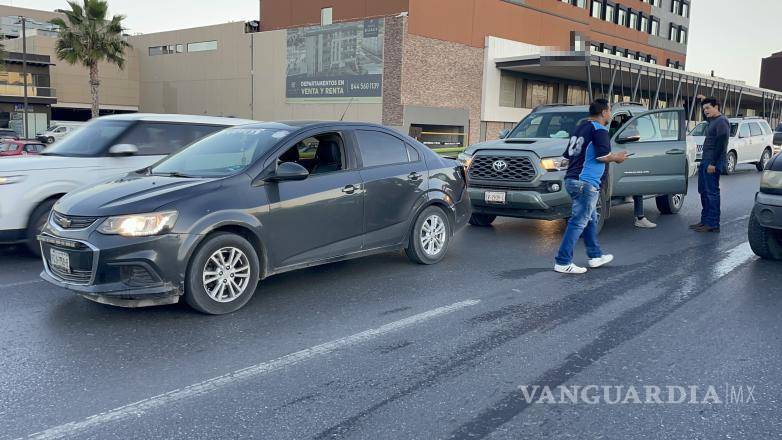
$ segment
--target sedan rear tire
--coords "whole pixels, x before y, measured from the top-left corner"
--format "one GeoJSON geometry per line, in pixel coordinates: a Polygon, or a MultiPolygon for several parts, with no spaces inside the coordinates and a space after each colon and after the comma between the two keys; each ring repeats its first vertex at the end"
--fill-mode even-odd
{"type": "Polygon", "coordinates": [[[764,259],[775,260],[782,260],[782,231],[764,227],[758,222],[754,209],[749,219],[748,232],[748,238],[751,248],[755,254],[764,259]]]}
{"type": "Polygon", "coordinates": [[[414,223],[405,252],[409,259],[415,263],[428,265],[437,263],[443,259],[447,251],[452,234],[452,228],[448,217],[444,211],[440,208],[435,206],[429,206],[420,213],[414,223]]]}
{"type": "Polygon", "coordinates": [[[239,235],[221,232],[207,237],[190,259],[186,276],[184,299],[191,307],[203,313],[216,315],[231,313],[243,307],[252,297],[257,287],[260,271],[259,258],[251,243],[239,235]]]}
{"type": "Polygon", "coordinates": [[[656,204],[658,209],[660,213],[664,215],[668,215],[677,214],[681,209],[684,203],[684,194],[675,194],[673,195],[661,195],[656,197],[656,204]]]}

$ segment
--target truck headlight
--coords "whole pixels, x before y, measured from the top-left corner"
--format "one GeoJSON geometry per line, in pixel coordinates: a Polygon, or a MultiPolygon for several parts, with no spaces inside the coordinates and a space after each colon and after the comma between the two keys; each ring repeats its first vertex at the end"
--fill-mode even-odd
{"type": "Polygon", "coordinates": [[[782,171],[765,170],[762,174],[760,188],[763,189],[782,190],[782,171]]]}
{"type": "Polygon", "coordinates": [[[551,157],[547,158],[543,158],[541,161],[541,167],[547,171],[562,171],[567,170],[568,165],[569,161],[563,157],[551,157]]]}
{"type": "Polygon", "coordinates": [[[160,212],[109,217],[103,222],[98,230],[101,233],[111,235],[119,235],[129,237],[136,237],[156,235],[172,228],[177,218],[177,211],[160,212]]]}
{"type": "Polygon", "coordinates": [[[473,160],[473,156],[469,154],[463,153],[459,153],[457,157],[457,161],[466,168],[469,168],[473,160]]]}
{"type": "Polygon", "coordinates": [[[4,176],[0,176],[0,185],[4,185],[18,183],[22,181],[26,178],[26,176],[20,175],[6,175],[4,176]]]}

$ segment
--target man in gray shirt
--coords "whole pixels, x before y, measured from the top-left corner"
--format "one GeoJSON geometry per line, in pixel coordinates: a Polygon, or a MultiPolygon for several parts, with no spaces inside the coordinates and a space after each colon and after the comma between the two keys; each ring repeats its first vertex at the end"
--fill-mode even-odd
{"type": "Polygon", "coordinates": [[[704,141],[702,158],[699,169],[698,188],[701,197],[702,209],[700,222],[689,227],[697,232],[707,233],[712,232],[720,232],[720,190],[719,183],[721,171],[724,171],[726,151],[730,134],[730,122],[721,112],[721,104],[716,98],[707,98],[702,101],[703,110],[708,122],[708,126],[706,130],[706,137],[704,141]]]}

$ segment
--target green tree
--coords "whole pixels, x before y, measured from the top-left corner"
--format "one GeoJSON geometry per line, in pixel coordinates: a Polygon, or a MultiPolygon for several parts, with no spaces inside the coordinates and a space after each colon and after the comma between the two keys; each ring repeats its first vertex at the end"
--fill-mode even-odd
{"type": "Polygon", "coordinates": [[[108,3],[104,0],[83,0],[83,4],[73,1],[68,1],[69,10],[60,9],[56,11],[65,15],[65,19],[55,18],[49,22],[59,27],[59,35],[56,45],[56,53],[58,58],[70,64],[81,64],[89,69],[89,82],[92,101],[92,117],[99,117],[99,89],[100,85],[98,63],[104,61],[117,65],[120,69],[124,69],[125,63],[125,51],[132,46],[124,39],[122,21],[126,18],[122,15],[115,15],[108,20],[108,3]]]}

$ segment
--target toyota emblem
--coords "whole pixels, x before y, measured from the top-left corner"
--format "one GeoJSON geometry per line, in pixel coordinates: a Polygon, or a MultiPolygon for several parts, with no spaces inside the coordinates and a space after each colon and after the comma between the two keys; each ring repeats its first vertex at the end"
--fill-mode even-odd
{"type": "Polygon", "coordinates": [[[493,161],[492,167],[495,171],[500,172],[504,171],[508,168],[508,164],[503,160],[498,160],[494,162],[493,161]]]}

